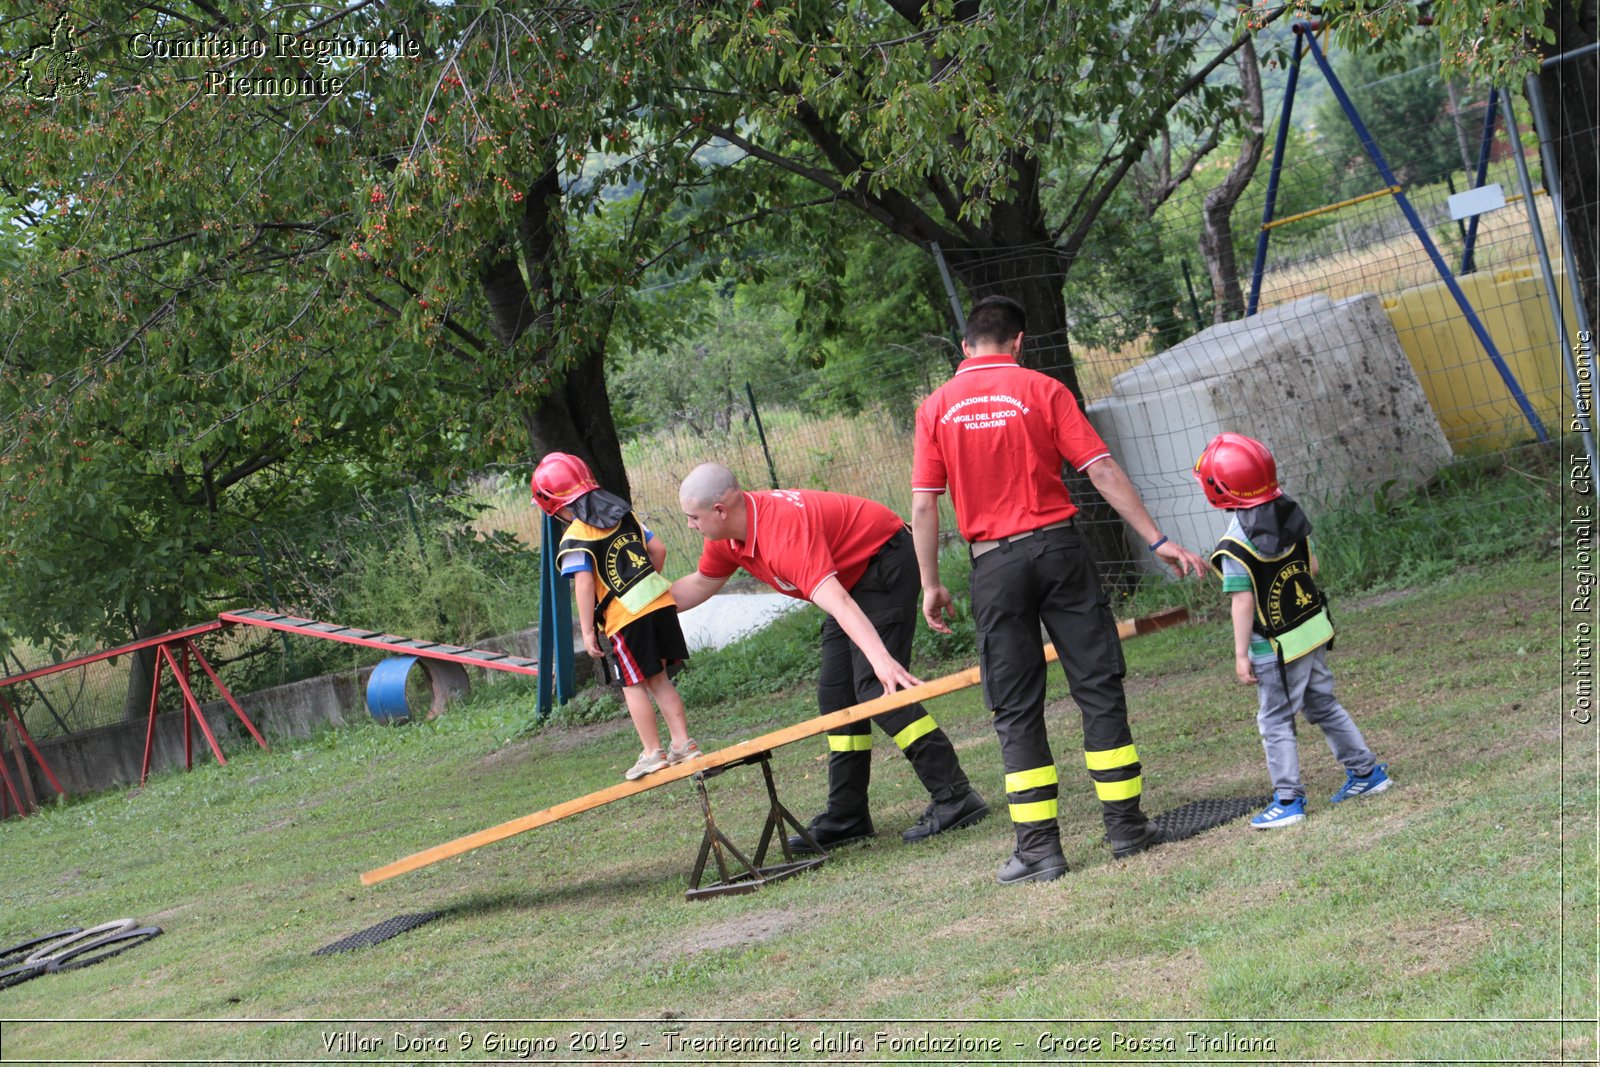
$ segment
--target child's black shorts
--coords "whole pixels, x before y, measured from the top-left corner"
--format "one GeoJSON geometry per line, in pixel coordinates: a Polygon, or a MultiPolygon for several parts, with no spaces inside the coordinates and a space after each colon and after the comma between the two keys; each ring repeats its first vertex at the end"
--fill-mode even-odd
{"type": "Polygon", "coordinates": [[[667,664],[685,661],[689,655],[675,608],[669,606],[653,611],[623,627],[618,633],[609,635],[620,670],[622,685],[629,686],[641,684],[666,669],[667,664]]]}

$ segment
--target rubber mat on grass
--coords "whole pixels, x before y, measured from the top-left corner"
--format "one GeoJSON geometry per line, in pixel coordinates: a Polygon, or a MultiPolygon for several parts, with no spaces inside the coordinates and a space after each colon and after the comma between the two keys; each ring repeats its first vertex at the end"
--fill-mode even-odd
{"type": "Polygon", "coordinates": [[[1153,817],[1152,823],[1160,832],[1162,842],[1179,841],[1253,813],[1266,807],[1272,800],[1271,796],[1209,798],[1190,802],[1153,817]]]}
{"type": "Polygon", "coordinates": [[[311,954],[318,956],[344,952],[377,944],[439,918],[444,912],[434,911],[397,916],[334,942],[316,950],[311,954]]]}

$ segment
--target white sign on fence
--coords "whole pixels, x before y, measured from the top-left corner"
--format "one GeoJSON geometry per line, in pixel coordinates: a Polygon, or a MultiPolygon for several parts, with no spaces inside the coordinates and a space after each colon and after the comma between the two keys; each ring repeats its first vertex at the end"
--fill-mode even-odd
{"type": "Polygon", "coordinates": [[[1500,208],[1507,204],[1502,187],[1498,184],[1489,184],[1452,195],[1448,198],[1451,220],[1460,220],[1500,208]]]}

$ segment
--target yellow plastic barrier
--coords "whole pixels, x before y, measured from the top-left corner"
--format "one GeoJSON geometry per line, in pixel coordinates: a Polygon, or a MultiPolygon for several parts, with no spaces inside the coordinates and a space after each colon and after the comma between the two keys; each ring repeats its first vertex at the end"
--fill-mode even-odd
{"type": "MultiPolygon", "coordinates": [[[[1469,323],[1443,282],[1410,288],[1382,302],[1448,440],[1458,453],[1486,452],[1533,439],[1533,431],[1469,323]]],[[[1560,339],[1553,321],[1542,277],[1537,267],[1527,264],[1458,277],[1460,286],[1528,400],[1553,437],[1563,431],[1563,412],[1569,404],[1560,339]]],[[[1576,337],[1576,323],[1570,306],[1565,310],[1569,335],[1576,337]]],[[[1555,275],[1559,293],[1566,294],[1564,274],[1558,270],[1555,275]]]]}

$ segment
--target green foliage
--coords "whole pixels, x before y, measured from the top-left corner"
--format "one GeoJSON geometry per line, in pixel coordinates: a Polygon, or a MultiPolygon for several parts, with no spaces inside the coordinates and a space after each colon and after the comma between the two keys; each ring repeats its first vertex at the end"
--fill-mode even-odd
{"type": "MultiPolygon", "coordinates": [[[[572,699],[552,711],[547,721],[548,728],[558,728],[590,725],[626,717],[628,713],[626,706],[617,689],[611,686],[591,685],[577,692],[572,699]]],[[[538,727],[529,725],[524,732],[537,732],[538,727]]]]}
{"type": "Polygon", "coordinates": [[[425,553],[405,544],[384,550],[370,547],[357,553],[354,568],[343,575],[335,614],[343,622],[464,646],[530,625],[537,613],[538,555],[507,544],[463,538],[425,553]]]}
{"type": "MultiPolygon", "coordinates": [[[[1431,33],[1423,32],[1383,49],[1336,50],[1329,60],[1371,135],[1400,182],[1406,185],[1441,180],[1444,175],[1464,168],[1459,141],[1449,114],[1450,99],[1439,69],[1438,40],[1431,33]]],[[[1336,99],[1329,95],[1316,109],[1316,128],[1339,178],[1336,190],[1338,197],[1356,196],[1382,187],[1384,182],[1363,149],[1353,124],[1336,99]]],[[[1463,113],[1461,122],[1472,121],[1463,113]]],[[[1476,136],[1467,138],[1476,146],[1476,136]]]]}
{"type": "Polygon", "coordinates": [[[1560,476],[1557,448],[1531,446],[1505,455],[1457,462],[1441,471],[1428,485],[1414,491],[1398,492],[1390,482],[1365,499],[1353,499],[1320,517],[1313,515],[1314,537],[1326,587],[1340,593],[1431,584],[1458,570],[1523,552],[1546,550],[1557,523],[1560,476]]]}
{"type": "MultiPolygon", "coordinates": [[[[89,88],[48,103],[27,97],[14,79],[0,123],[8,143],[6,216],[0,313],[12,328],[0,365],[0,563],[33,577],[0,591],[0,630],[44,643],[111,641],[188,622],[238,598],[240,563],[215,550],[254,526],[283,526],[336,504],[357,485],[446,482],[485,460],[504,460],[525,450],[528,418],[567,367],[589,355],[640,270],[675,262],[653,244],[685,147],[671,141],[635,152],[629,131],[633,74],[655,66],[647,48],[677,41],[659,22],[625,37],[631,10],[516,15],[413,0],[327,11],[276,5],[238,23],[219,13],[205,36],[261,43],[267,58],[226,65],[236,78],[308,79],[322,87],[289,95],[206,90],[210,58],[151,57],[133,46],[134,35],[191,40],[201,23],[156,4],[117,0],[72,23],[89,88]],[[418,52],[368,61],[277,53],[280,39],[404,41],[418,52]],[[576,243],[581,259],[569,257],[568,220],[589,211],[603,218],[612,240],[576,243]],[[487,284],[521,275],[524,333],[505,333],[505,288],[487,284]],[[602,54],[584,45],[606,32],[617,44],[602,54]],[[591,152],[605,165],[581,184],[591,152]],[[604,194],[628,187],[639,195],[613,203],[604,194]],[[528,332],[534,302],[545,317],[528,332]]],[[[0,26],[0,49],[21,56],[49,35],[55,12],[35,9],[0,26]]]]}
{"type": "MultiPolygon", "coordinates": [[[[1494,0],[1462,0],[1450,3],[1430,5],[1428,12],[1443,55],[1443,74],[1465,76],[1481,86],[1513,84],[1539,68],[1539,44],[1555,42],[1555,33],[1546,16],[1553,5],[1573,0],[1530,0],[1509,4],[1494,0]]],[[[1317,7],[1320,17],[1330,23],[1336,44],[1354,51],[1372,47],[1377,43],[1408,39],[1415,31],[1417,16],[1414,7],[1382,0],[1332,0],[1317,7]]]]}
{"type": "MultiPolygon", "coordinates": [[[[1331,190],[1337,185],[1337,170],[1314,136],[1291,124],[1285,143],[1284,161],[1274,206],[1274,217],[1279,219],[1328,205],[1336,199],[1331,190]]],[[[1277,130],[1274,122],[1265,133],[1269,145],[1256,174],[1233,210],[1235,251],[1241,271],[1247,271],[1254,257],[1259,224],[1265,209],[1267,177],[1277,130]]],[[[1184,224],[1194,225],[1193,205],[1223,181],[1238,153],[1237,141],[1226,144],[1194,170],[1184,203],[1168,202],[1156,216],[1168,230],[1184,224]]],[[[1306,218],[1273,233],[1274,259],[1293,256],[1297,244],[1310,241],[1338,224],[1336,212],[1306,218]]],[[[1309,79],[1302,73],[1302,86],[1309,79]]]]}
{"type": "Polygon", "coordinates": [[[698,296],[702,302],[694,313],[701,329],[692,335],[669,339],[659,347],[632,350],[615,357],[608,387],[623,425],[646,431],[681,425],[697,435],[726,431],[733,420],[750,418],[746,386],[748,382],[759,396],[774,396],[775,384],[791,377],[797,357],[794,335],[782,308],[770,301],[771,291],[765,287],[695,282],[669,288],[667,300],[680,301],[698,296]]]}

